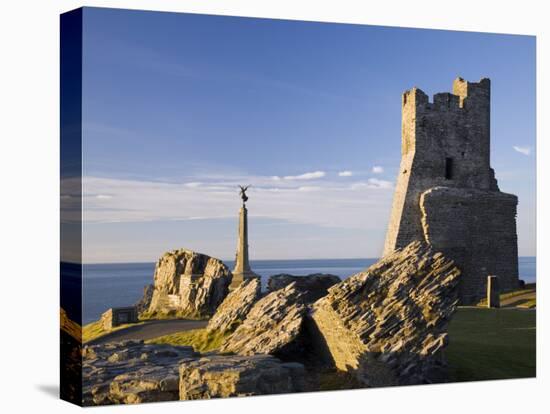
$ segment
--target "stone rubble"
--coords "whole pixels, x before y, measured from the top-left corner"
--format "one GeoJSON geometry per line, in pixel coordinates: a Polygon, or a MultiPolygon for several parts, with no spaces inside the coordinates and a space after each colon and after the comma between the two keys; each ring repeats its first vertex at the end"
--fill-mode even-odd
{"type": "Polygon", "coordinates": [[[269,355],[238,356],[209,354],[201,356],[188,346],[178,346],[145,344],[141,341],[125,341],[116,343],[87,346],[83,348],[83,406],[137,403],[237,396],[271,394],[304,391],[305,369],[301,363],[283,362],[269,355]]]}
{"type": "Polygon", "coordinates": [[[198,356],[190,346],[151,345],[146,344],[142,341],[121,341],[123,342],[85,346],[83,350],[83,405],[100,405],[124,403],[129,404],[156,401],[164,401],[177,400],[179,393],[178,367],[181,360],[198,356]]]}
{"type": "Polygon", "coordinates": [[[351,277],[329,289],[329,294],[315,303],[310,317],[318,336],[314,340],[321,355],[329,355],[337,369],[354,373],[365,386],[379,386],[417,384],[444,381],[446,373],[442,352],[448,341],[446,329],[457,304],[460,270],[440,253],[434,252],[430,246],[422,242],[414,242],[384,258],[364,271],[351,277]]]}
{"type": "Polygon", "coordinates": [[[286,274],[279,274],[268,277],[268,291],[271,292],[281,289],[294,282],[297,289],[304,293],[303,300],[308,303],[314,302],[327,294],[328,288],[341,281],[339,276],[328,274],[310,274],[305,276],[301,276],[286,274]]]}
{"type": "Polygon", "coordinates": [[[210,355],[197,359],[193,359],[182,362],[180,366],[179,387],[179,396],[181,400],[191,400],[200,399],[287,393],[304,391],[304,383],[305,369],[302,364],[291,362],[284,363],[272,356],[266,355],[241,356],[237,355],[210,355]]]}
{"type": "Polygon", "coordinates": [[[298,362],[324,361],[325,365],[312,364],[309,369],[332,367],[339,371],[345,371],[361,385],[369,387],[429,383],[445,381],[446,367],[443,354],[447,341],[447,325],[456,307],[460,271],[452,262],[423,242],[415,242],[384,258],[364,271],[330,287],[328,294],[311,305],[307,303],[305,290],[298,288],[295,281],[260,298],[259,279],[248,280],[229,295],[211,320],[208,329],[225,332],[240,324],[225,340],[218,353],[198,354],[189,346],[156,345],[133,341],[85,346],[83,350],[83,405],[96,405],[272,394],[316,389],[317,385],[306,385],[304,365],[298,362]]]}
{"type": "Polygon", "coordinates": [[[303,293],[296,288],[296,283],[292,283],[282,289],[270,293],[255,303],[244,321],[225,341],[220,348],[220,352],[230,352],[242,355],[287,353],[300,337],[307,308],[303,302],[303,293]]]}
{"type": "Polygon", "coordinates": [[[235,290],[231,291],[219,307],[214,315],[209,321],[206,329],[210,332],[212,331],[229,332],[233,331],[240,323],[245,320],[248,313],[254,304],[257,302],[261,295],[261,287],[259,278],[245,279],[235,290]]]}

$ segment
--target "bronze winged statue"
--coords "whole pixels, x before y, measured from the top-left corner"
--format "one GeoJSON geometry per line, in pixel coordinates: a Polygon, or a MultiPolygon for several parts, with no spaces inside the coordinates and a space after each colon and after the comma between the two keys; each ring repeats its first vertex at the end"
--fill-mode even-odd
{"type": "Polygon", "coordinates": [[[244,186],[239,185],[240,191],[240,195],[244,205],[245,202],[248,201],[248,197],[246,194],[246,192],[250,186],[251,185],[246,186],[242,187],[244,186]]]}

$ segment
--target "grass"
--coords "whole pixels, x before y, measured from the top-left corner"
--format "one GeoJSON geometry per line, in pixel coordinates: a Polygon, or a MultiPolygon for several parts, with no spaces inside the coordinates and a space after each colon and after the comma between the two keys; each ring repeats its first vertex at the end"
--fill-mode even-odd
{"type": "Polygon", "coordinates": [[[152,312],[146,312],[140,313],[139,318],[141,320],[169,320],[176,319],[199,320],[206,320],[210,317],[207,315],[198,315],[200,314],[193,315],[188,313],[183,313],[174,311],[173,309],[169,311],[163,312],[158,311],[152,312]]]}
{"type": "Polygon", "coordinates": [[[532,377],[536,376],[536,312],[531,310],[511,309],[459,308],[449,327],[449,335],[450,343],[447,349],[447,357],[450,367],[451,381],[457,381],[487,380],[532,377]]]}
{"type": "Polygon", "coordinates": [[[139,318],[140,322],[136,323],[120,325],[110,330],[104,330],[100,320],[92,322],[82,327],[82,341],[85,343],[102,336],[113,332],[150,321],[157,320],[171,320],[176,319],[199,320],[204,320],[208,318],[205,316],[183,314],[173,311],[167,311],[169,312],[140,313],[139,318]]]}
{"type": "Polygon", "coordinates": [[[104,330],[102,324],[100,320],[93,322],[83,326],[82,329],[82,339],[83,343],[85,343],[102,336],[115,331],[127,328],[128,327],[138,325],[144,323],[142,322],[134,323],[130,324],[126,324],[120,325],[110,330],[104,330]]]}
{"type": "Polygon", "coordinates": [[[209,332],[205,329],[194,329],[163,336],[145,341],[147,343],[160,344],[183,345],[193,346],[194,350],[198,352],[206,352],[218,349],[222,344],[225,338],[231,334],[229,333],[223,333],[216,331],[209,332]]]}
{"type": "MultiPolygon", "coordinates": [[[[532,283],[533,284],[526,284],[524,288],[519,290],[514,291],[501,294],[500,296],[501,306],[517,306],[524,307],[523,304],[527,302],[532,303],[532,307],[536,307],[536,284],[532,283]],[[520,297],[520,296],[526,298],[526,299],[515,301],[512,299],[520,297]]],[[[485,298],[478,303],[478,306],[487,306],[487,299],[485,298]]]]}

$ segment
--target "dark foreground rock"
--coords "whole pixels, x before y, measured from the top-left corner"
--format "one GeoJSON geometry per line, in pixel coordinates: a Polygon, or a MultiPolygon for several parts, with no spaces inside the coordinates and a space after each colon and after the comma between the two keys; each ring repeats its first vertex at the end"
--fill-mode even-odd
{"type": "Polygon", "coordinates": [[[154,277],[154,288],[150,304],[145,316],[150,317],[172,315],[182,317],[203,318],[213,315],[217,308],[228,294],[228,290],[232,277],[230,270],[225,266],[221,260],[185,249],[181,249],[165,253],[157,262],[154,277]]]}
{"type": "Polygon", "coordinates": [[[125,404],[192,399],[271,394],[304,391],[304,365],[292,362],[283,362],[276,358],[268,355],[239,356],[233,355],[201,355],[193,351],[193,347],[145,344],[141,341],[124,341],[124,342],[87,346],[83,349],[83,402],[85,406],[96,405],[125,404]]]}
{"type": "Polygon", "coordinates": [[[406,247],[384,258],[366,270],[330,288],[328,295],[315,303],[311,316],[317,349],[324,352],[339,370],[352,371],[365,386],[379,386],[417,384],[443,381],[445,377],[445,363],[442,352],[447,344],[447,325],[456,308],[460,270],[440,253],[436,253],[426,243],[414,242],[406,247]]]}
{"type": "Polygon", "coordinates": [[[305,314],[307,309],[302,300],[303,294],[296,288],[296,284],[292,283],[284,288],[268,294],[257,302],[248,313],[244,322],[227,339],[220,348],[221,352],[230,352],[242,355],[265,354],[287,354],[296,351],[295,347],[301,336],[305,314]]]}
{"type": "Polygon", "coordinates": [[[258,278],[244,280],[234,291],[233,289],[218,308],[215,314],[208,322],[207,331],[231,332],[241,323],[245,320],[248,313],[252,307],[261,296],[261,286],[258,278]]]}
{"type": "Polygon", "coordinates": [[[191,346],[149,345],[141,341],[125,341],[121,342],[99,345],[85,346],[83,350],[83,405],[126,404],[159,401],[179,400],[179,363],[182,359],[198,357],[191,346]]]}
{"type": "Polygon", "coordinates": [[[303,297],[303,301],[310,303],[315,301],[326,295],[329,288],[342,280],[338,276],[329,274],[312,274],[305,276],[299,276],[287,274],[278,274],[269,277],[268,282],[268,291],[272,292],[283,288],[292,283],[295,283],[295,287],[304,294],[303,297]]]}
{"type": "Polygon", "coordinates": [[[183,361],[180,366],[179,389],[180,399],[184,400],[259,395],[299,392],[304,390],[304,380],[305,370],[302,364],[291,362],[284,363],[271,355],[261,355],[245,356],[211,355],[198,359],[183,361]]]}

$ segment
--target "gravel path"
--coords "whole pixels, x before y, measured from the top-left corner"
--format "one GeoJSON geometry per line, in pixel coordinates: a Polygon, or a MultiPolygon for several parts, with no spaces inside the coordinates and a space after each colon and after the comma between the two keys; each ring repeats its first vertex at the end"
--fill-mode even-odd
{"type": "Polygon", "coordinates": [[[533,292],[527,292],[523,294],[515,296],[505,299],[501,299],[501,306],[506,307],[514,307],[520,304],[529,300],[534,299],[536,294],[535,291],[531,291],[533,292]]]}
{"type": "Polygon", "coordinates": [[[150,321],[113,332],[85,343],[90,345],[101,344],[126,340],[145,340],[155,338],[161,336],[189,330],[203,328],[207,325],[207,321],[185,320],[160,320],[156,321],[150,321]]]}

